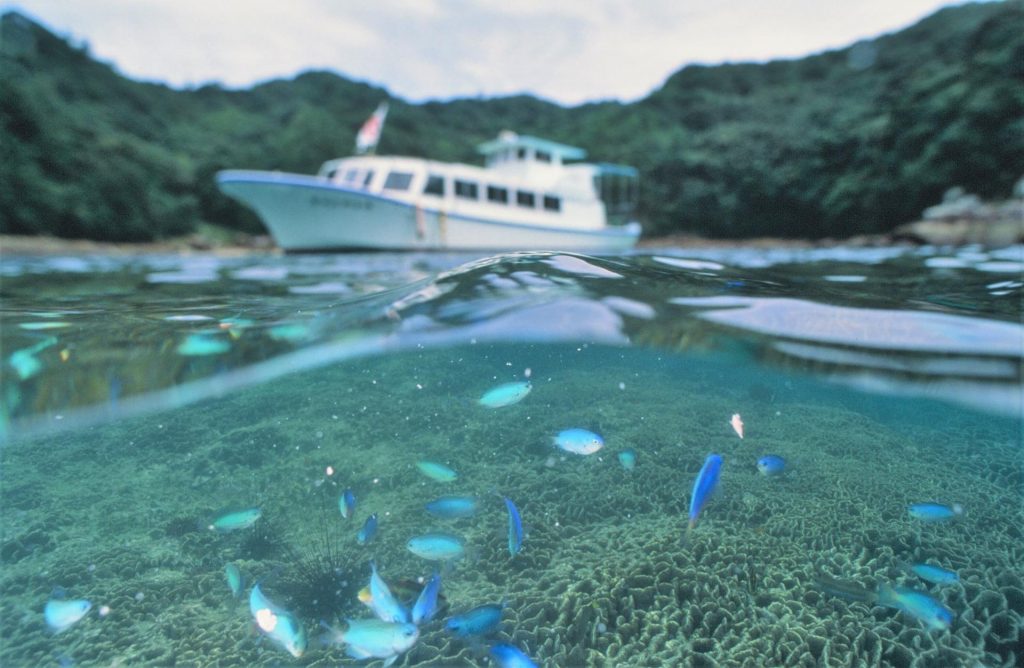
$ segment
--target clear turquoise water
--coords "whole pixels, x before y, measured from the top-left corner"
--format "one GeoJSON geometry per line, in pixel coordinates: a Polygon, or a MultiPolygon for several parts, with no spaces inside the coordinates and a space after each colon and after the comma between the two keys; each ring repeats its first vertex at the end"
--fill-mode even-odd
{"type": "Polygon", "coordinates": [[[445,611],[399,659],[399,665],[485,665],[488,645],[509,641],[542,665],[1013,665],[1024,656],[1024,460],[1022,456],[1022,248],[999,251],[829,249],[816,251],[684,250],[601,258],[561,254],[519,254],[493,257],[394,254],[279,257],[2,258],[3,434],[0,502],[0,664],[13,665],[333,665],[348,661],[342,649],[317,643],[319,621],[372,615],[356,598],[374,560],[393,584],[430,575],[433,567],[404,548],[411,536],[439,529],[465,538],[470,554],[444,571],[445,611]],[[932,632],[908,613],[828,595],[814,584],[820,574],[872,589],[885,582],[925,590],[957,614],[949,630],[932,632]],[[311,638],[299,659],[253,631],[246,596],[233,598],[222,573],[229,561],[299,619],[311,638]],[[681,541],[696,472],[711,451],[724,457],[720,486],[686,544],[681,541]],[[444,632],[446,615],[505,600],[500,630],[473,643],[444,632]],[[41,612],[48,599],[91,600],[90,614],[58,634],[48,631],[41,612]],[[566,427],[590,428],[604,436],[606,448],[586,458],[553,449],[551,438],[566,427]],[[423,503],[451,493],[477,495],[481,509],[472,519],[440,520],[424,512],[423,503]],[[491,411],[475,403],[493,385],[528,377],[534,389],[521,403],[491,411]],[[908,516],[906,506],[919,500],[961,504],[966,513],[949,523],[923,524],[908,516]],[[255,527],[221,535],[206,528],[221,512],[250,507],[263,511],[255,527]],[[904,565],[924,561],[955,569],[962,583],[942,589],[915,579],[904,565]],[[523,551],[511,559],[501,494],[516,501],[527,529],[523,551]],[[422,458],[444,462],[460,473],[454,483],[431,482],[414,467],[422,458]],[[768,452],[786,457],[789,472],[777,480],[760,476],[754,462],[768,452]],[[360,547],[355,532],[373,511],[381,519],[378,538],[360,547]],[[359,499],[355,519],[341,518],[336,499],[349,486],[359,499]],[[623,471],[615,455],[628,447],[638,452],[635,471],[623,471]],[[742,441],[728,424],[734,412],[746,423],[742,441]]]}

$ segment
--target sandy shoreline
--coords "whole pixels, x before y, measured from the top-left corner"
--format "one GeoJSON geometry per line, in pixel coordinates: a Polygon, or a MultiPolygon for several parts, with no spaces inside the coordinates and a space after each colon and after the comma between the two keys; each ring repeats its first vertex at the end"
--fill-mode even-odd
{"type": "MultiPolygon", "coordinates": [[[[688,234],[679,234],[639,239],[636,249],[683,248],[743,248],[766,249],[789,248],[824,248],[840,246],[871,247],[911,246],[925,244],[940,246],[956,246],[976,244],[991,248],[998,248],[1024,242],[1024,220],[1005,219],[996,221],[953,220],[949,221],[919,221],[901,226],[887,234],[864,235],[843,239],[795,239],[772,237],[737,239],[717,239],[688,234]]],[[[243,243],[227,243],[211,240],[201,235],[194,235],[155,242],[131,243],[116,243],[42,236],[0,235],[0,255],[83,255],[98,254],[121,255],[147,254],[212,255],[232,257],[256,254],[283,254],[268,236],[237,236],[243,243]]]]}
{"type": "Polygon", "coordinates": [[[211,254],[221,256],[239,256],[252,254],[281,253],[269,243],[254,243],[250,245],[217,245],[198,243],[193,239],[185,238],[155,242],[117,243],[75,239],[65,239],[46,236],[0,235],[0,255],[117,255],[162,254],[196,255],[211,254]]]}
{"type": "MultiPolygon", "coordinates": [[[[43,236],[0,235],[0,255],[85,255],[100,254],[115,255],[160,254],[238,256],[257,254],[283,254],[282,250],[265,238],[257,237],[252,244],[239,245],[198,243],[188,238],[155,242],[119,243],[65,239],[43,236]]],[[[738,239],[713,239],[690,235],[673,235],[640,240],[636,249],[738,247],[771,249],[776,248],[809,248],[842,245],[847,241],[768,238],[738,239]]],[[[853,245],[866,245],[861,241],[853,245]]]]}

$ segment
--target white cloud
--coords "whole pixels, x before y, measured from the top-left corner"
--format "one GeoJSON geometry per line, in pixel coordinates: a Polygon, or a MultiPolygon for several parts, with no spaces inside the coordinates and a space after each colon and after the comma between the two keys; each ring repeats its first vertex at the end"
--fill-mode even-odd
{"type": "Polygon", "coordinates": [[[293,0],[287,3],[266,3],[237,0],[177,0],[173,2],[140,2],[136,0],[95,0],[77,3],[60,0],[31,0],[21,5],[32,15],[50,24],[59,32],[88,40],[92,52],[100,59],[114,62],[122,73],[135,77],[168,81],[175,85],[190,85],[214,80],[233,85],[248,85],[254,81],[287,75],[312,67],[339,69],[339,55],[349,50],[371,51],[379,48],[379,36],[349,16],[321,12],[321,0],[293,0]]]}
{"type": "Polygon", "coordinates": [[[382,0],[293,0],[287,3],[252,0],[185,0],[146,2],[135,0],[23,0],[23,9],[64,35],[89,42],[94,53],[130,76],[187,85],[215,80],[239,87],[272,77],[288,77],[306,68],[333,69],[351,77],[384,85],[395,94],[412,100],[530,92],[569,104],[608,98],[635,99],[648,93],[684,64],[794,57],[850,44],[858,40],[903,27],[942,6],[938,0],[860,0],[856,2],[813,0],[735,0],[717,3],[694,0],[661,0],[625,2],[618,0],[382,0]]]}

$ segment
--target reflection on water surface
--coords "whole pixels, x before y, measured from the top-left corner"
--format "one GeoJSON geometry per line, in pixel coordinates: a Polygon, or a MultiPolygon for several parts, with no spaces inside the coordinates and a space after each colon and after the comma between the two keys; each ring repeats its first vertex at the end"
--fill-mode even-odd
{"type": "Polygon", "coordinates": [[[968,249],[955,254],[900,249],[742,250],[595,258],[557,253],[513,254],[474,260],[467,256],[396,254],[279,257],[5,258],[2,338],[4,345],[3,418],[8,430],[45,428],[64,420],[91,420],[182,403],[334,360],[416,346],[459,345],[474,341],[567,341],[650,346],[694,352],[725,349],[748,356],[748,363],[771,363],[827,376],[869,391],[932,396],[1007,415],[1021,406],[1021,248],[992,252],[968,249]]]}

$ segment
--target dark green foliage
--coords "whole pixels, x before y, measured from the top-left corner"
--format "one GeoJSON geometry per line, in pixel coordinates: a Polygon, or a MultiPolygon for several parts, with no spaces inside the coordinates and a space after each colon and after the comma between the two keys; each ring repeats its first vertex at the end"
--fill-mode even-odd
{"type": "MultiPolygon", "coordinates": [[[[1024,6],[1019,0],[947,8],[899,33],[799,60],[682,68],[649,97],[632,104],[606,102],[566,108],[527,96],[410,104],[394,99],[379,152],[478,163],[474,145],[507,128],[589,148],[591,160],[635,164],[642,175],[641,217],[648,235],[684,231],[727,237],[759,235],[822,237],[884,231],[914,218],[954,184],[985,197],[1004,198],[1024,171],[1024,6]]],[[[186,91],[134,82],[16,13],[7,13],[0,24],[0,232],[116,240],[147,240],[185,233],[204,221],[256,233],[262,228],[253,214],[218,193],[212,175],[222,168],[277,169],[310,173],[324,160],[350,153],[359,125],[387,92],[324,71],[235,91],[212,85],[186,91]]]]}

